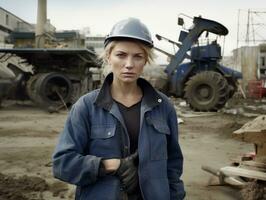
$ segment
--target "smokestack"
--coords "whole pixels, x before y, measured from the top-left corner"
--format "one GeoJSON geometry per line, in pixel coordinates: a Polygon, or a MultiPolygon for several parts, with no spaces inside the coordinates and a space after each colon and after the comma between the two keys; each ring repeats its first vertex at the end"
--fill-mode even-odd
{"type": "Polygon", "coordinates": [[[44,29],[47,19],[47,0],[38,0],[38,6],[37,17],[37,21],[35,33],[35,42],[36,48],[44,48],[45,40],[45,27],[44,29]]]}

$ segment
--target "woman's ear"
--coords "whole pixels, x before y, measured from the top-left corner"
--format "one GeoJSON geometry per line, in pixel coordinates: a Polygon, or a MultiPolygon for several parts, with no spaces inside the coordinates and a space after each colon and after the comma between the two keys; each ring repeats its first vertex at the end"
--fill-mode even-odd
{"type": "Polygon", "coordinates": [[[110,66],[110,61],[111,60],[107,59],[107,65],[110,66]]]}
{"type": "Polygon", "coordinates": [[[106,57],[106,61],[107,65],[110,65],[110,53],[108,53],[106,57]]]}

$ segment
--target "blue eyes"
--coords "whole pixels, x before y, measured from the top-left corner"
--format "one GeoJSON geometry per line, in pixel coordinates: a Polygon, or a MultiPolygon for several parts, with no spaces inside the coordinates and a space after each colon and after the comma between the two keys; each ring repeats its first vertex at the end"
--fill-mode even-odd
{"type": "MultiPolygon", "coordinates": [[[[125,58],[128,56],[125,54],[116,54],[117,57],[121,58],[125,58]]],[[[133,58],[141,59],[145,58],[143,56],[139,55],[134,55],[133,58]]]]}
{"type": "Polygon", "coordinates": [[[118,54],[115,56],[121,57],[125,57],[127,55],[123,54],[118,54]]]}

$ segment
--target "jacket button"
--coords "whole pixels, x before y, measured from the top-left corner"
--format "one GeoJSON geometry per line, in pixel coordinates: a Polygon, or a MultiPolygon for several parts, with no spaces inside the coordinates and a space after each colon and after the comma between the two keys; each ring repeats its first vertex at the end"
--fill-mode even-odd
{"type": "Polygon", "coordinates": [[[107,135],[110,136],[111,134],[111,132],[108,132],[107,135]]]}
{"type": "Polygon", "coordinates": [[[158,101],[160,104],[162,101],[162,99],[159,98],[158,101]]]}

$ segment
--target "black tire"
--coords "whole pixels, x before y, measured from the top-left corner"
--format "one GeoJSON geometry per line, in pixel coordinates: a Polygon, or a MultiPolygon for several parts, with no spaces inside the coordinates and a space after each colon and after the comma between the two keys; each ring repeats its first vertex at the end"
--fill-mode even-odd
{"type": "Polygon", "coordinates": [[[73,87],[71,82],[69,78],[65,75],[54,72],[50,73],[48,73],[38,74],[37,77],[32,77],[28,85],[27,91],[28,91],[30,98],[41,107],[50,109],[51,107],[55,108],[65,103],[67,104],[67,103],[71,102],[71,99],[73,91],[73,87]]]}
{"type": "Polygon", "coordinates": [[[220,73],[212,71],[204,71],[193,76],[186,82],[185,91],[185,98],[189,104],[192,109],[196,111],[216,111],[223,107],[227,101],[228,99],[228,85],[227,81],[220,73]]]}
{"type": "Polygon", "coordinates": [[[81,91],[81,83],[74,83],[72,84],[73,88],[73,91],[71,95],[70,102],[69,102],[71,105],[75,103],[79,98],[82,94],[81,91]]]}
{"type": "Polygon", "coordinates": [[[31,76],[27,82],[26,85],[26,92],[30,100],[35,101],[37,97],[36,96],[37,92],[36,91],[36,82],[38,78],[39,78],[41,74],[36,74],[38,75],[31,76]]]}

